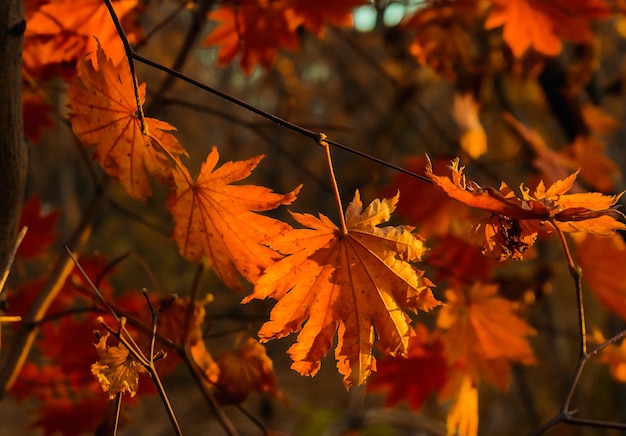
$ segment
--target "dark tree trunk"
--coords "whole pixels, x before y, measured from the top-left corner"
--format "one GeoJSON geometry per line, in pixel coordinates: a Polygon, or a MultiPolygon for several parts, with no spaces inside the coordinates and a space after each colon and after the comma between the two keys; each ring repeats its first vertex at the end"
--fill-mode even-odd
{"type": "Polygon", "coordinates": [[[17,227],[23,200],[27,169],[27,152],[23,134],[23,126],[21,96],[22,79],[21,74],[21,59],[24,28],[24,0],[2,0],[0,4],[0,278],[7,265],[10,254],[14,246],[17,227]]]}

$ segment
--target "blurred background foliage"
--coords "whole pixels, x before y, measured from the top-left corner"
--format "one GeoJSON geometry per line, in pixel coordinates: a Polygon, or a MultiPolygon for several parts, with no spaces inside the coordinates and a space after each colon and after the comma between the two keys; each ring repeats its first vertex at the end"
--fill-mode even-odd
{"type": "MultiPolygon", "coordinates": [[[[518,120],[536,130],[552,150],[563,149],[572,139],[538,76],[544,66],[596,104],[620,123],[620,127],[602,137],[610,157],[621,171],[626,167],[624,112],[626,107],[623,20],[620,16],[594,23],[593,45],[567,45],[559,56],[548,59],[530,54],[521,62],[503,49],[501,32],[481,30],[462,44],[466,62],[438,71],[417,61],[410,48],[414,32],[400,24],[431,2],[381,0],[354,10],[354,28],[328,27],[320,38],[302,31],[299,52],[281,51],[271,70],[256,68],[247,76],[236,63],[216,67],[216,50],[199,44],[215,24],[209,21],[194,29],[198,5],[183,7],[172,1],[148,1],[139,19],[146,30],[171,17],[137,50],[141,55],[170,67],[186,52],[177,69],[194,78],[310,130],[325,132],[331,139],[388,162],[404,167],[414,157],[451,158],[460,155],[472,179],[496,188],[503,179],[513,188],[538,173],[531,163],[537,155],[503,119],[503,111],[511,111],[518,120]],[[459,146],[461,130],[452,113],[455,95],[470,92],[480,104],[480,121],[487,135],[488,153],[473,160],[459,146]]],[[[336,220],[335,205],[321,146],[221,99],[138,63],[138,80],[147,82],[146,115],[164,120],[177,127],[176,136],[189,152],[188,166],[194,176],[212,146],[218,146],[221,162],[267,155],[247,182],[286,192],[303,183],[304,187],[290,211],[324,214],[336,220]]],[[[486,385],[480,391],[480,434],[524,434],[550,417],[560,407],[577,359],[577,314],[572,282],[561,250],[555,238],[540,242],[530,260],[500,264],[493,276],[505,297],[521,302],[522,311],[539,333],[532,341],[539,365],[515,368],[511,387],[506,394],[486,385]]],[[[360,387],[346,392],[329,356],[315,379],[304,378],[289,369],[291,362],[286,352],[292,338],[265,344],[286,401],[253,394],[243,406],[272,430],[304,436],[322,434],[404,435],[445,433],[445,410],[432,399],[416,415],[403,404],[393,409],[383,409],[383,397],[360,387]]],[[[164,203],[168,192],[160,188],[144,203],[133,201],[115,184],[109,201],[97,215],[84,252],[112,259],[131,251],[136,257],[117,265],[112,280],[119,292],[155,287],[143,264],[148,266],[163,291],[185,295],[190,289],[196,267],[183,260],[169,236],[172,222],[164,203]]],[[[62,78],[45,83],[47,90],[55,89],[55,128],[46,130],[40,143],[31,145],[29,192],[39,194],[46,204],[60,208],[60,241],[66,240],[76,228],[95,188],[89,181],[88,160],[63,119],[68,111],[62,78]]],[[[216,355],[255,335],[271,306],[271,302],[238,303],[243,296],[228,290],[209,271],[202,283],[202,292],[215,296],[207,310],[210,351],[216,355]]],[[[366,203],[397,185],[397,171],[335,148],[332,154],[344,203],[359,189],[366,203]]],[[[576,393],[576,407],[587,417],[626,421],[626,390],[610,378],[605,367],[591,362],[576,393]]],[[[203,398],[183,372],[168,376],[165,384],[186,434],[217,434],[219,429],[209,416],[203,398]]],[[[122,434],[170,434],[170,426],[157,398],[142,398],[138,407],[127,410],[131,420],[122,434]]],[[[623,321],[608,313],[590,296],[586,299],[589,324],[613,333],[625,328],[623,321]]],[[[260,432],[239,409],[226,405],[225,410],[244,435],[260,432]]],[[[401,188],[401,203],[411,204],[411,192],[434,188],[416,179],[401,188]]],[[[2,405],[0,415],[4,424],[14,414],[27,422],[28,408],[2,405]]],[[[560,426],[552,434],[604,434],[602,430],[560,426]]],[[[426,264],[428,277],[438,277],[435,293],[441,300],[447,279],[426,264]]],[[[26,279],[38,267],[32,265],[14,275],[13,280],[26,279]]],[[[454,44],[454,29],[447,28],[440,42],[454,44]]],[[[626,187],[616,171],[612,194],[626,187]]],[[[433,325],[433,315],[420,313],[420,321],[433,325]]],[[[291,223],[284,209],[273,214],[291,223]]],[[[400,212],[393,224],[408,223],[400,212]]]]}

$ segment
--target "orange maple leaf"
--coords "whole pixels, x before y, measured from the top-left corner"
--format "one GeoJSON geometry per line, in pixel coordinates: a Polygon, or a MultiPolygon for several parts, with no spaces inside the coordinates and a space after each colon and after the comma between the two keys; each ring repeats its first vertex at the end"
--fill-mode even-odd
{"type": "Polygon", "coordinates": [[[286,2],[262,0],[245,0],[237,3],[236,7],[225,6],[209,13],[208,19],[221,23],[207,36],[203,43],[204,46],[220,46],[218,53],[218,64],[223,65],[230,63],[238,53],[242,53],[240,64],[243,71],[249,75],[257,63],[266,69],[270,68],[277,56],[279,47],[297,52],[299,40],[296,30],[303,20],[296,16],[292,10],[288,8],[286,2]]]}
{"type": "Polygon", "coordinates": [[[534,242],[538,230],[551,230],[542,224],[547,220],[553,221],[560,230],[566,232],[586,231],[602,235],[608,235],[619,229],[626,229],[626,225],[616,220],[612,215],[618,213],[614,206],[622,194],[614,196],[597,193],[580,193],[566,194],[574,184],[578,171],[546,188],[541,180],[533,194],[524,185],[520,185],[521,197],[517,197],[509,187],[503,182],[498,190],[491,187],[480,187],[477,183],[467,180],[457,158],[451,164],[452,178],[438,176],[433,173],[430,163],[427,167],[426,175],[450,196],[469,206],[478,208],[493,213],[492,217],[477,226],[474,230],[480,230],[486,250],[495,254],[500,261],[509,257],[520,258],[524,250],[534,242]]]}
{"type": "Polygon", "coordinates": [[[299,48],[299,28],[303,27],[318,35],[323,32],[327,21],[345,27],[353,22],[351,12],[354,7],[367,3],[367,0],[322,0],[314,2],[307,0],[240,0],[233,6],[224,6],[209,13],[208,18],[219,23],[211,32],[203,42],[203,46],[219,46],[218,55],[218,64],[223,65],[230,63],[237,55],[241,54],[240,68],[249,75],[257,63],[268,70],[277,58],[279,49],[286,49],[295,53],[299,48]]]}
{"type": "Polygon", "coordinates": [[[354,381],[361,385],[376,366],[372,352],[375,331],[383,351],[391,354],[406,355],[410,333],[409,318],[403,309],[414,312],[418,309],[428,310],[440,304],[434,298],[430,289],[433,283],[422,277],[423,273],[408,263],[420,260],[425,250],[421,238],[412,233],[413,228],[408,226],[382,227],[377,226],[388,221],[398,201],[399,195],[391,199],[375,200],[364,210],[358,191],[346,211],[346,234],[322,214],[317,218],[308,214],[292,214],[297,221],[309,229],[293,229],[268,242],[271,247],[289,256],[266,269],[256,284],[253,293],[242,302],[269,297],[279,300],[271,312],[271,319],[258,331],[262,342],[285,336],[299,330],[298,341],[288,350],[293,360],[292,368],[304,375],[315,375],[319,369],[321,360],[327,353],[338,329],[338,341],[335,353],[339,372],[344,375],[344,383],[348,388],[354,381]]]}
{"type": "MultiPolygon", "coordinates": [[[[68,88],[71,112],[69,118],[75,133],[85,146],[96,145],[94,158],[98,160],[107,174],[120,181],[128,194],[134,198],[144,200],[152,194],[148,174],[160,181],[167,184],[171,183],[173,169],[182,166],[178,156],[187,154],[174,137],[165,131],[176,129],[168,123],[152,118],[143,118],[144,126],[137,113],[138,109],[133,86],[133,80],[128,63],[124,61],[115,66],[100,46],[97,52],[97,67],[85,58],[78,64],[78,75],[68,88]]],[[[145,83],[138,88],[139,104],[143,104],[145,100],[145,83]]]]}
{"type": "Polygon", "coordinates": [[[504,26],[503,35],[506,42],[516,57],[520,57],[530,47],[541,53],[551,56],[555,56],[560,52],[563,39],[579,43],[588,43],[592,42],[591,19],[608,18],[611,14],[611,10],[603,0],[494,0],[494,7],[485,23],[485,28],[489,29],[504,26]]]}
{"type": "Polygon", "coordinates": [[[423,7],[417,8],[416,12],[403,21],[402,28],[410,32],[414,31],[415,35],[409,47],[410,52],[421,63],[426,64],[454,82],[459,70],[472,70],[476,52],[473,48],[474,44],[472,40],[471,29],[475,20],[479,18],[480,10],[480,2],[476,0],[446,0],[444,1],[428,2],[423,7]]]}
{"type": "Polygon", "coordinates": [[[249,281],[254,282],[263,270],[282,256],[263,244],[266,240],[290,229],[289,224],[253,212],[270,210],[294,201],[300,187],[285,195],[276,193],[267,188],[253,185],[236,186],[229,184],[246,178],[258,164],[264,156],[258,156],[244,161],[228,162],[215,169],[220,154],[214,146],[202,167],[196,183],[189,183],[190,177],[178,177],[176,190],[172,192],[168,200],[168,206],[173,216],[175,224],[172,235],[178,246],[180,252],[187,260],[195,262],[205,257],[220,279],[232,289],[242,289],[237,270],[249,281]]]}
{"type": "MultiPolygon", "coordinates": [[[[54,39],[58,37],[65,41],[70,35],[77,40],[82,40],[80,51],[73,52],[72,61],[76,61],[83,54],[94,54],[99,46],[94,37],[103,45],[115,64],[125,57],[122,43],[104,2],[100,0],[82,0],[78,2],[73,0],[51,0],[44,3],[32,13],[32,17],[28,21],[25,36],[27,48],[29,39],[36,38],[54,39]]],[[[123,24],[125,31],[131,43],[136,42],[142,31],[136,16],[139,5],[138,0],[113,0],[112,5],[123,24]]],[[[50,50],[44,53],[48,61],[53,63],[67,60],[68,52],[60,50],[56,51],[50,50]]],[[[44,64],[32,53],[28,58],[29,70],[37,70],[44,64]]],[[[59,42],[51,45],[58,46],[59,42]]]]}
{"type": "Polygon", "coordinates": [[[450,365],[461,363],[463,371],[474,379],[484,378],[504,391],[508,384],[510,368],[507,362],[512,361],[528,365],[536,363],[535,357],[526,337],[536,333],[517,313],[516,303],[498,296],[498,285],[475,283],[469,291],[446,290],[446,303],[438,313],[437,326],[447,331],[444,337],[446,354],[450,365]]]}
{"type": "Polygon", "coordinates": [[[621,271],[626,261],[626,245],[621,235],[615,234],[608,237],[601,237],[587,233],[583,238],[575,238],[577,245],[577,261],[583,272],[583,278],[593,293],[606,308],[626,320],[626,283],[616,271],[621,271]]]}

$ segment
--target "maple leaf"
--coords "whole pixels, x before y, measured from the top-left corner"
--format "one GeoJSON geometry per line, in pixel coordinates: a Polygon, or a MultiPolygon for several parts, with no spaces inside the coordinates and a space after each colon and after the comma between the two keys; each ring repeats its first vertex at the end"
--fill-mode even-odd
{"type": "Polygon", "coordinates": [[[416,12],[403,21],[402,28],[408,31],[414,31],[415,35],[409,47],[410,53],[421,63],[429,66],[452,81],[456,80],[458,69],[467,70],[472,68],[475,51],[470,31],[473,21],[478,18],[479,4],[476,0],[443,0],[445,1],[429,2],[425,7],[417,8],[416,12]]]}
{"type": "Polygon", "coordinates": [[[448,368],[446,359],[443,353],[443,343],[439,337],[430,334],[424,325],[418,324],[415,329],[415,335],[409,338],[407,357],[393,356],[386,357],[379,362],[376,372],[367,386],[367,390],[373,392],[385,391],[385,407],[392,407],[404,400],[414,410],[419,410],[430,394],[439,392],[446,383],[448,376],[448,368]]]}
{"type": "Polygon", "coordinates": [[[42,213],[42,203],[40,198],[36,194],[27,200],[23,206],[19,223],[18,228],[28,227],[28,230],[18,249],[16,255],[27,259],[31,259],[43,253],[58,238],[58,234],[53,230],[59,218],[59,211],[55,209],[51,210],[46,213],[42,213]]]}
{"type": "Polygon", "coordinates": [[[95,375],[103,390],[108,393],[110,399],[114,399],[118,393],[129,393],[132,398],[137,392],[139,380],[139,373],[146,371],[145,367],[131,355],[126,347],[122,344],[115,346],[108,346],[107,342],[110,333],[106,332],[95,346],[100,360],[91,366],[91,372],[95,375]]]}
{"type": "Polygon", "coordinates": [[[574,184],[578,171],[546,188],[543,181],[539,182],[533,194],[524,185],[520,185],[521,197],[517,197],[504,182],[498,190],[491,187],[481,187],[473,181],[467,181],[457,157],[451,164],[452,178],[438,176],[433,173],[430,163],[427,167],[426,175],[450,196],[469,206],[475,207],[495,214],[474,229],[480,232],[485,248],[500,260],[510,257],[521,258],[521,254],[534,242],[538,230],[550,230],[542,223],[547,220],[553,220],[561,231],[568,232],[585,231],[602,235],[608,235],[619,229],[626,229],[626,225],[616,220],[612,215],[618,213],[614,206],[622,194],[613,196],[593,192],[566,194],[574,184]]]}
{"type": "MultiPolygon", "coordinates": [[[[69,87],[68,92],[72,113],[68,116],[74,132],[85,146],[95,145],[94,158],[98,160],[107,174],[120,181],[128,194],[135,199],[144,200],[152,193],[147,173],[163,183],[171,183],[173,169],[182,166],[178,157],[187,154],[175,138],[165,131],[176,130],[172,125],[153,118],[144,118],[144,126],[136,113],[138,109],[133,86],[133,79],[127,62],[121,62],[117,67],[107,56],[100,45],[97,52],[97,68],[85,58],[78,64],[78,75],[69,87]]],[[[145,83],[138,88],[139,104],[143,105],[145,98],[145,83]]]]}
{"type": "Polygon", "coordinates": [[[216,384],[220,389],[215,397],[223,404],[243,402],[252,392],[266,392],[275,397],[281,397],[282,393],[277,388],[277,381],[273,369],[273,362],[267,355],[265,347],[250,337],[249,339],[234,350],[221,353],[217,358],[216,362],[219,367],[219,375],[216,384]]]}
{"type": "Polygon", "coordinates": [[[258,334],[263,342],[299,331],[297,342],[288,350],[293,360],[292,368],[304,375],[315,375],[319,369],[320,361],[330,349],[334,335],[338,330],[338,341],[335,351],[338,370],[343,376],[346,387],[364,382],[375,366],[372,350],[375,331],[383,351],[391,354],[406,355],[410,333],[409,318],[403,309],[415,312],[419,309],[428,310],[438,305],[430,290],[431,282],[422,277],[423,273],[408,263],[420,260],[425,250],[421,239],[412,232],[413,228],[408,226],[377,226],[389,220],[399,197],[373,201],[364,211],[358,190],[346,211],[346,234],[321,213],[318,218],[311,215],[291,213],[294,219],[307,228],[288,231],[267,242],[271,247],[287,256],[266,269],[255,285],[254,291],[243,302],[270,297],[279,300],[271,311],[270,320],[263,325],[258,334]]]}
{"type": "Polygon", "coordinates": [[[296,30],[303,20],[295,15],[292,10],[288,8],[286,2],[262,0],[245,0],[238,2],[236,7],[223,6],[209,13],[208,18],[220,24],[212,30],[203,43],[204,46],[219,46],[218,55],[218,65],[224,65],[230,63],[238,53],[242,53],[240,64],[243,71],[249,75],[257,63],[267,70],[271,67],[277,56],[279,47],[293,51],[298,51],[299,38],[296,30]]]}
{"type": "Polygon", "coordinates": [[[620,235],[616,234],[606,237],[602,237],[586,233],[582,238],[575,237],[577,248],[576,259],[583,272],[583,278],[593,293],[603,306],[623,319],[626,319],[626,282],[615,272],[621,270],[626,261],[626,244],[620,235]]]}
{"type": "Polygon", "coordinates": [[[561,39],[579,43],[589,43],[593,40],[590,25],[592,19],[607,18],[611,15],[611,10],[603,0],[553,0],[549,2],[538,0],[494,0],[494,6],[485,23],[485,28],[489,29],[504,26],[503,35],[506,42],[516,57],[521,57],[527,49],[531,47],[538,52],[551,56],[556,56],[560,51],[562,46],[561,39]]]}
{"type": "Polygon", "coordinates": [[[168,206],[174,219],[174,227],[172,235],[178,246],[180,253],[188,260],[193,262],[200,261],[204,256],[221,280],[232,289],[242,289],[237,270],[248,280],[252,282],[256,281],[262,271],[280,257],[276,252],[262,244],[268,239],[289,229],[289,224],[253,212],[270,210],[294,201],[300,187],[285,195],[275,193],[264,187],[252,185],[239,186],[229,184],[246,178],[258,164],[263,156],[235,162],[228,162],[215,169],[219,156],[217,149],[213,147],[202,167],[196,183],[190,184],[188,176],[177,179],[177,186],[168,199],[168,206]]]}
{"type": "Polygon", "coordinates": [[[508,362],[513,361],[528,365],[536,363],[534,355],[526,337],[536,333],[516,312],[516,304],[498,296],[498,285],[475,283],[467,292],[452,290],[445,291],[446,303],[438,312],[437,326],[448,331],[444,337],[446,355],[451,366],[459,361],[465,365],[464,371],[475,379],[482,377],[504,390],[508,384],[509,372],[508,362]]]}
{"type": "MultiPolygon", "coordinates": [[[[51,40],[58,38],[64,42],[69,38],[75,41],[83,41],[79,50],[71,50],[72,56],[68,59],[68,51],[46,51],[47,62],[38,61],[35,53],[31,53],[30,71],[36,71],[44,67],[48,63],[58,63],[77,60],[82,54],[95,53],[101,43],[115,64],[121,61],[125,55],[122,43],[104,2],[100,0],[82,0],[78,2],[71,0],[51,0],[42,4],[32,15],[28,21],[25,36],[26,41],[32,38],[51,40]],[[40,68],[33,68],[36,64],[40,68]]],[[[138,0],[113,0],[111,3],[122,23],[126,34],[132,44],[137,41],[142,32],[136,16],[139,5],[138,0]]],[[[51,45],[60,45],[58,41],[51,45]]],[[[29,47],[27,42],[24,47],[29,47]]]]}
{"type": "Polygon", "coordinates": [[[312,2],[305,0],[239,0],[235,6],[223,6],[209,13],[208,18],[219,23],[209,34],[203,42],[203,46],[218,46],[218,65],[225,65],[231,62],[237,55],[241,54],[240,66],[245,73],[249,75],[257,63],[265,69],[270,69],[277,57],[279,49],[286,49],[295,53],[299,48],[300,37],[298,32],[301,27],[305,28],[318,35],[322,33],[327,22],[346,27],[352,23],[351,11],[355,7],[367,3],[367,0],[323,0],[312,2]]]}

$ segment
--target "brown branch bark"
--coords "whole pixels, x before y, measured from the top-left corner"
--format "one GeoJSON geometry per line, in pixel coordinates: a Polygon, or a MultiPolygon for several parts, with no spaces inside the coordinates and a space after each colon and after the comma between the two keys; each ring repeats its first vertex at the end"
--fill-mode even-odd
{"type": "Polygon", "coordinates": [[[21,99],[21,88],[22,84],[21,69],[21,60],[23,37],[26,24],[24,18],[24,0],[3,0],[0,6],[0,139],[0,272],[6,267],[15,242],[16,233],[23,200],[27,169],[27,152],[23,134],[23,125],[21,99]]]}

